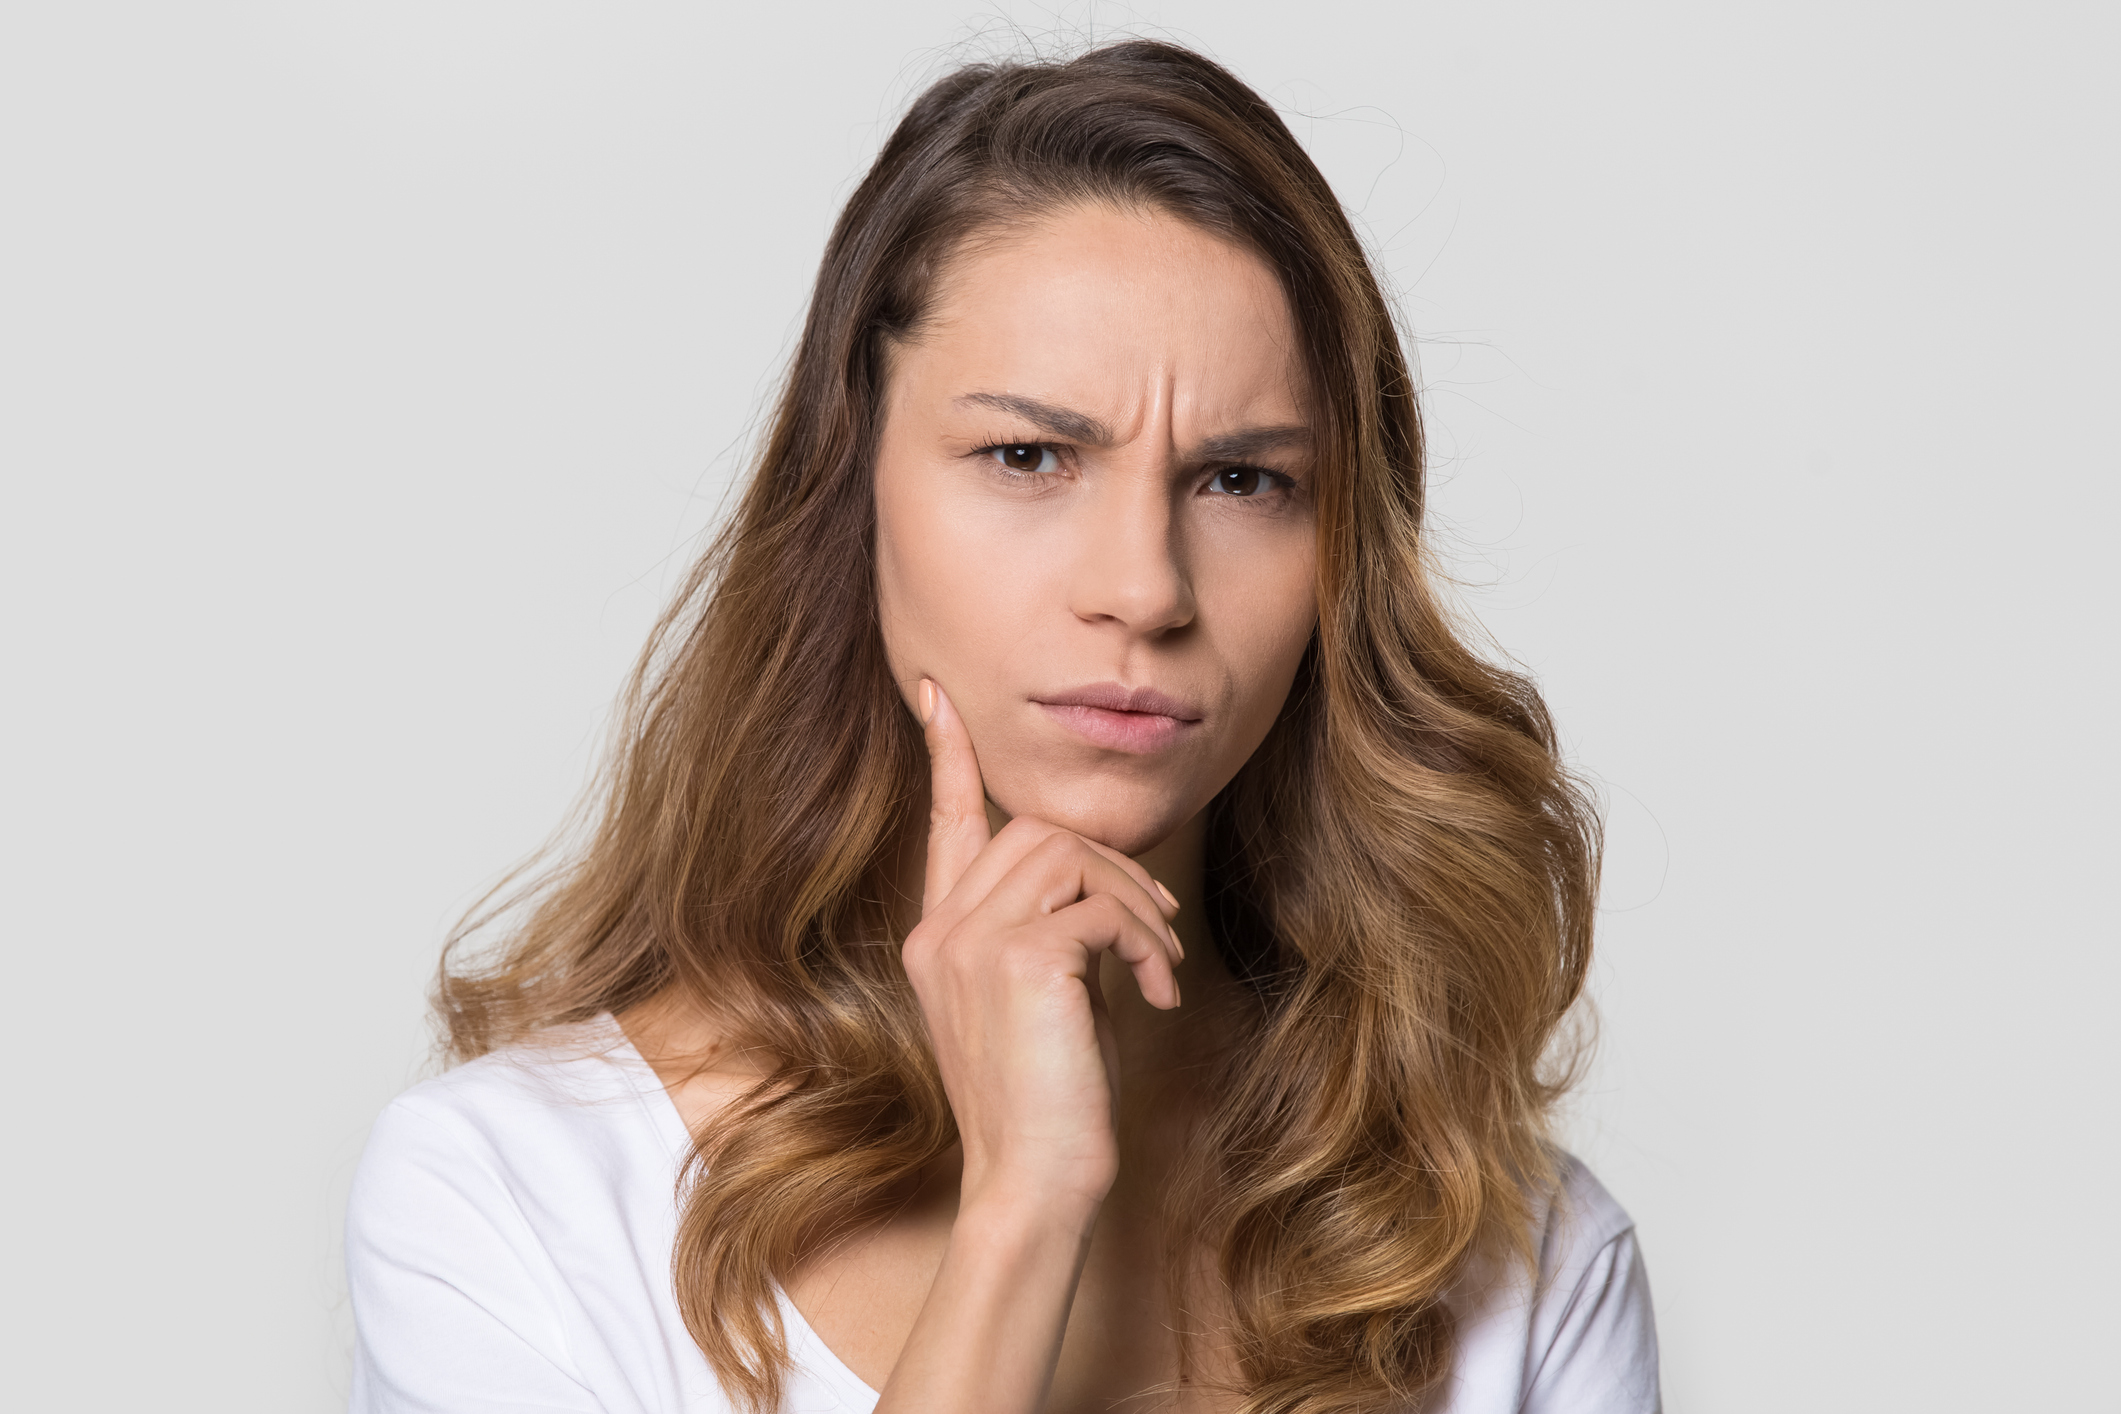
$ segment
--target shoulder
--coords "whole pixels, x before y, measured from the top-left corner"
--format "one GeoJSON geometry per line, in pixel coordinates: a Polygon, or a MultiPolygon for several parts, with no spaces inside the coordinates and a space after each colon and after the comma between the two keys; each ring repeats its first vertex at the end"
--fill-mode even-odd
{"type": "Polygon", "coordinates": [[[683,1140],[654,1080],[617,1028],[607,1022],[553,1033],[532,1044],[508,1047],[466,1063],[408,1089],[387,1106],[374,1125],[355,1182],[349,1217],[358,1225],[373,1208],[380,1191],[443,1180],[460,1192],[519,1188],[600,1175],[608,1181],[642,1162],[676,1164],[683,1140]]]}
{"type": "Polygon", "coordinates": [[[356,1321],[355,1410],[616,1409],[595,1391],[617,1389],[645,1351],[668,1372],[674,1324],[664,1276],[673,1226],[675,1180],[686,1145],[675,1113],[615,1027],[605,1034],[558,1035],[474,1060],[404,1092],[377,1119],[348,1200],[345,1268],[356,1321]]]}
{"type": "Polygon", "coordinates": [[[1635,1221],[1582,1161],[1567,1152],[1558,1152],[1555,1183],[1541,1213],[1542,1232],[1538,1260],[1542,1279],[1551,1279],[1571,1270],[1579,1269],[1616,1241],[1634,1233],[1635,1221]]]}
{"type": "Polygon", "coordinates": [[[1631,1216],[1586,1166],[1572,1155],[1557,1154],[1556,1178],[1535,1207],[1536,1272],[1490,1264],[1464,1284],[1454,1301],[1460,1315],[1459,1347],[1454,1373],[1437,1414],[1477,1414],[1505,1410],[1534,1414],[1586,1411],[1615,1414],[1652,1414],[1661,1407],[1655,1327],[1648,1282],[1631,1216]]]}

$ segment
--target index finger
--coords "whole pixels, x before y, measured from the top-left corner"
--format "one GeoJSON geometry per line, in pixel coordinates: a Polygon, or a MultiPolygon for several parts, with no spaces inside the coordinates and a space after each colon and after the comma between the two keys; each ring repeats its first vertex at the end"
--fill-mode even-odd
{"type": "Polygon", "coordinates": [[[990,839],[983,784],[968,730],[938,683],[924,677],[919,686],[918,695],[931,770],[931,802],[922,912],[924,917],[934,913],[990,839]]]}

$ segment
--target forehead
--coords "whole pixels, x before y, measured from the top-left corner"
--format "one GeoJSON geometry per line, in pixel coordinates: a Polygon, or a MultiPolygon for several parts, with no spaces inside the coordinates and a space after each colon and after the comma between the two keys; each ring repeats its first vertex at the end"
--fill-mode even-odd
{"type": "Polygon", "coordinates": [[[1189,427],[1208,435],[1227,423],[1301,420],[1302,374],[1294,322],[1275,272],[1255,253],[1164,213],[1094,205],[1067,209],[1029,225],[975,238],[945,267],[921,333],[896,362],[914,395],[948,397],[973,384],[1076,406],[1122,427],[1166,409],[1183,441],[1189,427]]]}

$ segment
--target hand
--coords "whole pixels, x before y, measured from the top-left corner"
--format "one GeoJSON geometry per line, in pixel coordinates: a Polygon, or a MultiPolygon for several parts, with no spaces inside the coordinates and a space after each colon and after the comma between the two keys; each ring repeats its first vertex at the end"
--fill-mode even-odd
{"type": "Polygon", "coordinates": [[[1181,1001],[1174,968],[1184,952],[1167,920],[1177,904],[1138,864],[1109,848],[1046,822],[1020,816],[990,839],[979,765],[964,724],[939,686],[924,678],[919,697],[931,766],[932,798],[922,920],[905,942],[903,960],[922,1009],[964,1146],[961,1207],[988,1193],[1099,1205],[1118,1173],[1113,1106],[1118,1082],[1116,1045],[1097,974],[1101,955],[1110,950],[1128,965],[1146,1001],[1168,1010],[1181,1001]]]}

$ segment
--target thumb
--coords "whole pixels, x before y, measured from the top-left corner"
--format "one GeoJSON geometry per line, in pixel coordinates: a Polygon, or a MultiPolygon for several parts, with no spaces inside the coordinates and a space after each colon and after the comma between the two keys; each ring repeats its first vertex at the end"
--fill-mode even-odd
{"type": "Polygon", "coordinates": [[[922,916],[934,913],[990,839],[983,784],[970,736],[961,718],[939,685],[924,677],[919,686],[918,697],[931,769],[931,802],[922,916]]]}

